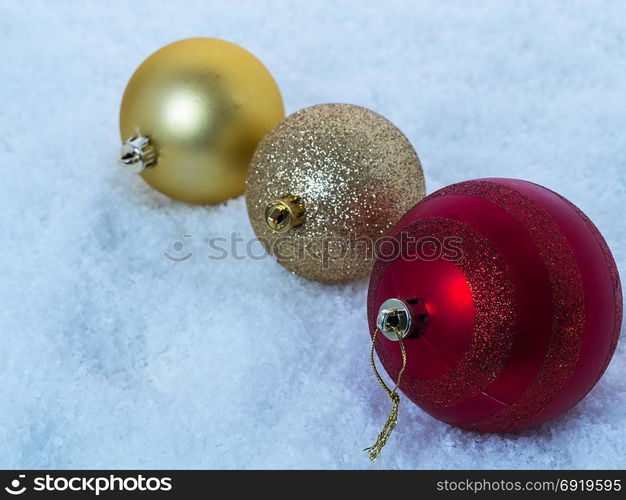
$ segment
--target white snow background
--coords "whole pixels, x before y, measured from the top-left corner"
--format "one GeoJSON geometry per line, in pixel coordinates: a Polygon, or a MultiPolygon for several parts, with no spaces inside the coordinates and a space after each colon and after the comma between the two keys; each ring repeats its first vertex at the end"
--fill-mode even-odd
{"type": "Polygon", "coordinates": [[[480,435],[442,424],[403,399],[398,427],[378,462],[371,466],[362,449],[374,441],[391,405],[370,371],[364,281],[337,287],[313,283],[288,273],[272,259],[209,261],[208,238],[237,232],[245,239],[253,236],[242,197],[218,206],[197,207],[169,200],[115,164],[119,148],[118,113],[122,92],[133,71],[149,54],[171,41],[192,36],[214,36],[238,43],[259,57],[274,75],[282,91],[288,113],[321,102],[351,102],[384,114],[408,135],[424,164],[428,193],[450,183],[486,176],[518,177],[537,182],[563,194],[587,213],[605,236],[623,273],[626,263],[624,212],[626,191],[626,5],[620,1],[485,1],[481,2],[315,1],[20,1],[0,1],[0,249],[0,468],[622,468],[626,452],[626,348],[623,341],[604,377],[584,401],[566,415],[539,428],[512,435],[480,435]],[[164,257],[183,236],[190,259],[176,264],[164,257]]]}

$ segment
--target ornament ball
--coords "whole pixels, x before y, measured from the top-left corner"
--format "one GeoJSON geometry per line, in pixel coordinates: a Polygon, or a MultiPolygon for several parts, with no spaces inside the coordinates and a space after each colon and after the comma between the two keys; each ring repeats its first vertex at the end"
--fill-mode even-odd
{"type": "Polygon", "coordinates": [[[389,247],[380,251],[388,258],[378,260],[373,268],[368,295],[368,314],[371,335],[378,327],[385,335],[377,335],[376,348],[385,370],[396,381],[402,361],[398,339],[386,334],[391,326],[402,325],[407,364],[399,386],[406,396],[427,412],[444,422],[468,429],[489,432],[508,432],[534,426],[565,413],[588,393],[608,366],[618,341],[622,317],[622,295],[618,272],[609,248],[597,228],[577,207],[551,190],[526,181],[510,179],[483,179],[451,185],[430,195],[405,214],[389,235],[396,241],[412,242],[401,250],[389,241],[389,247]]]}
{"type": "Polygon", "coordinates": [[[177,200],[198,204],[217,203],[243,193],[248,164],[259,142],[284,116],[284,109],[279,89],[267,69],[251,54],[237,45],[222,40],[210,38],[190,38],[167,45],[148,57],[134,73],[125,90],[120,111],[120,128],[123,144],[119,163],[142,176],[145,181],[158,191],[177,200]]]}
{"type": "Polygon", "coordinates": [[[257,235],[269,253],[274,254],[279,262],[291,271],[308,279],[330,283],[343,282],[367,276],[371,268],[376,242],[406,210],[424,196],[424,177],[418,157],[407,138],[388,120],[369,109],[347,104],[323,104],[304,109],[288,117],[262,140],[252,160],[247,181],[246,200],[250,221],[257,235]]]}

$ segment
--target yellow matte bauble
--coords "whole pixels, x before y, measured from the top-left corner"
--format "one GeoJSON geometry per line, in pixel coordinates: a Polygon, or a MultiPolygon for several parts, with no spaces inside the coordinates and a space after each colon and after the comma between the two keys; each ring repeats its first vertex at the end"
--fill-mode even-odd
{"type": "Polygon", "coordinates": [[[368,109],[348,104],[324,104],[304,109],[286,118],[261,141],[251,163],[247,182],[246,199],[250,221],[261,243],[288,269],[308,279],[330,283],[343,282],[367,276],[373,263],[375,252],[387,231],[410,208],[424,196],[424,177],[417,154],[403,133],[384,117],[368,109]]]}
{"type": "Polygon", "coordinates": [[[123,144],[119,162],[133,172],[139,173],[148,184],[164,194],[178,200],[199,204],[217,203],[243,193],[248,165],[259,142],[284,116],[283,102],[278,88],[272,76],[260,61],[241,47],[222,40],[210,38],[190,38],[167,45],[148,57],[134,73],[125,90],[120,111],[120,130],[123,144]]]}

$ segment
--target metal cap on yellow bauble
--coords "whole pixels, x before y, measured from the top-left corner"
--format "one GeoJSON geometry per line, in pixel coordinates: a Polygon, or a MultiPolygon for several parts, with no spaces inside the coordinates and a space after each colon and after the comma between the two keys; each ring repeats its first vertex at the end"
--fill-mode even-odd
{"type": "Polygon", "coordinates": [[[324,104],[304,109],[286,118],[261,141],[250,165],[246,191],[246,200],[250,221],[260,241],[286,268],[308,279],[330,283],[343,282],[367,276],[370,271],[377,246],[387,231],[410,208],[424,196],[424,177],[417,154],[403,133],[384,117],[368,109],[348,104],[324,104]]]}
{"type": "Polygon", "coordinates": [[[284,116],[283,102],[278,88],[272,76],[259,60],[239,46],[222,40],[210,38],[190,38],[167,45],[153,54],[135,71],[126,88],[120,110],[120,130],[123,144],[118,162],[132,172],[139,173],[148,184],[164,194],[178,200],[199,204],[217,203],[243,193],[248,165],[258,143],[284,116]]]}

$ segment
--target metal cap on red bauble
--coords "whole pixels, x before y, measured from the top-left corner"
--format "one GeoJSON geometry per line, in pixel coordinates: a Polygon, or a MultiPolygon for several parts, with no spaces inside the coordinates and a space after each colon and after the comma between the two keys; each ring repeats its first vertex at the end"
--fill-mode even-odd
{"type": "MultiPolygon", "coordinates": [[[[380,246],[370,282],[368,297],[368,315],[371,335],[380,324],[383,308],[395,329],[405,306],[409,316],[406,324],[419,325],[419,331],[408,331],[403,340],[407,356],[407,366],[399,386],[406,396],[431,415],[450,424],[479,431],[504,432],[534,426],[562,414],[580,401],[602,376],[616,348],[622,320],[622,296],[618,272],[608,246],[596,227],[577,207],[553,191],[527,181],[511,179],[480,179],[447,186],[424,199],[404,215],[380,246]],[[390,308],[390,298],[399,301],[396,314],[390,308]]],[[[388,374],[396,381],[403,361],[397,336],[377,336],[376,350],[388,374]]]]}

